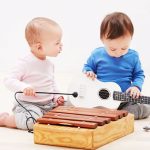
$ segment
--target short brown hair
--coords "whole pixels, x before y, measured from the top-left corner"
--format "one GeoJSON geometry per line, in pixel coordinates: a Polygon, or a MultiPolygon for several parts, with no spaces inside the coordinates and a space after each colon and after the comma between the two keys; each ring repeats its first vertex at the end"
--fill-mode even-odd
{"type": "Polygon", "coordinates": [[[134,32],[134,28],[132,23],[129,17],[125,14],[121,12],[113,12],[115,13],[108,14],[103,20],[101,24],[100,31],[100,38],[106,37],[108,39],[115,39],[127,34],[128,32],[131,36],[132,37],[134,32]]]}

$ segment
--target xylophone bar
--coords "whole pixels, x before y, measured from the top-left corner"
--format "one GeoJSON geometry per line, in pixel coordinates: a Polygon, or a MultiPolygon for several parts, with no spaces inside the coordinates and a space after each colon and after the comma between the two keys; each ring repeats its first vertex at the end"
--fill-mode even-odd
{"type": "Polygon", "coordinates": [[[95,128],[98,126],[102,126],[105,124],[111,123],[109,122],[111,121],[115,121],[127,115],[128,114],[127,111],[121,111],[109,109],[89,108],[84,108],[68,106],[60,106],[46,113],[42,118],[37,119],[37,122],[41,124],[48,124],[63,125],[79,127],[90,128],[94,129],[95,128]]]}
{"type": "Polygon", "coordinates": [[[79,121],[83,121],[92,122],[99,123],[97,124],[101,126],[108,123],[112,120],[109,118],[107,118],[95,116],[81,115],[72,114],[60,113],[49,112],[42,117],[44,118],[48,118],[59,119],[72,120],[77,121],[75,120],[79,121]]]}
{"type": "Polygon", "coordinates": [[[69,120],[59,119],[45,118],[41,118],[37,119],[37,122],[41,124],[45,124],[56,125],[63,125],[67,126],[82,127],[84,128],[95,129],[98,125],[99,124],[92,122],[79,121],[69,120]]]}
{"type": "Polygon", "coordinates": [[[74,107],[70,106],[60,106],[50,111],[53,112],[61,113],[76,114],[84,115],[97,116],[102,117],[109,118],[113,121],[115,121],[123,117],[127,116],[128,112],[123,110],[119,110],[107,109],[91,108],[93,109],[89,108],[74,107]]]}

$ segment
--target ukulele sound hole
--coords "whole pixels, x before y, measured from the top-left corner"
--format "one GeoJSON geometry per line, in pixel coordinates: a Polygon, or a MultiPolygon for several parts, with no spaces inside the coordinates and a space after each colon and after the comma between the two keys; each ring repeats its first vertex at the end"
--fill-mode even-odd
{"type": "Polygon", "coordinates": [[[110,95],[111,94],[107,91],[109,90],[103,89],[101,89],[98,94],[100,95],[98,96],[102,99],[108,99],[110,95]]]}

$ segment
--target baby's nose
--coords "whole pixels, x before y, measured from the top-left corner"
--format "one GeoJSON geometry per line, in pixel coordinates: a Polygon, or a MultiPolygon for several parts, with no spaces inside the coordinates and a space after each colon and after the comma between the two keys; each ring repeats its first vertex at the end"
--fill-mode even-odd
{"type": "Polygon", "coordinates": [[[63,44],[60,44],[60,50],[62,50],[63,44]]]}

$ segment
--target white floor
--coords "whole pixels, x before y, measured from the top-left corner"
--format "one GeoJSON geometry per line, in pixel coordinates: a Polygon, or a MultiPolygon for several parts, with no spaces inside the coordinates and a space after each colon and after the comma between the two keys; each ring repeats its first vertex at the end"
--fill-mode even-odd
{"type": "MultiPolygon", "coordinates": [[[[72,148],[57,147],[53,146],[42,145],[34,144],[33,134],[26,131],[20,131],[22,130],[3,128],[1,126],[0,131],[0,150],[42,150],[76,150],[72,148]]],[[[135,121],[135,130],[133,133],[119,139],[103,146],[97,149],[102,150],[131,150],[135,149],[136,150],[141,150],[141,149],[145,150],[149,150],[150,148],[150,132],[146,132],[142,129],[145,125],[149,125],[150,127],[150,118],[143,120],[135,121]]]]}
{"type": "MultiPolygon", "coordinates": [[[[0,150],[21,150],[19,149],[26,150],[74,150],[71,148],[57,147],[53,146],[41,145],[34,144],[33,135],[32,133],[28,133],[27,131],[23,131],[15,129],[12,129],[0,127],[0,150]]],[[[133,150],[133,149],[137,150],[141,150],[141,149],[145,150],[149,150],[150,148],[150,132],[145,132],[142,127],[149,125],[150,127],[150,118],[147,118],[147,119],[135,121],[135,129],[133,133],[103,146],[98,149],[103,150],[129,150],[133,150]]],[[[3,86],[2,82],[0,82],[1,86],[0,87],[0,112],[6,111],[11,112],[11,109],[13,105],[13,95],[14,94],[9,91],[3,86]]],[[[60,89],[65,91],[70,80],[69,76],[65,74],[66,75],[61,75],[57,77],[58,81],[62,88],[63,89],[60,89]]],[[[150,80],[147,80],[145,84],[143,89],[144,93],[148,96],[149,90],[150,80]]],[[[0,74],[0,79],[2,79],[4,75],[0,74]]]]}

